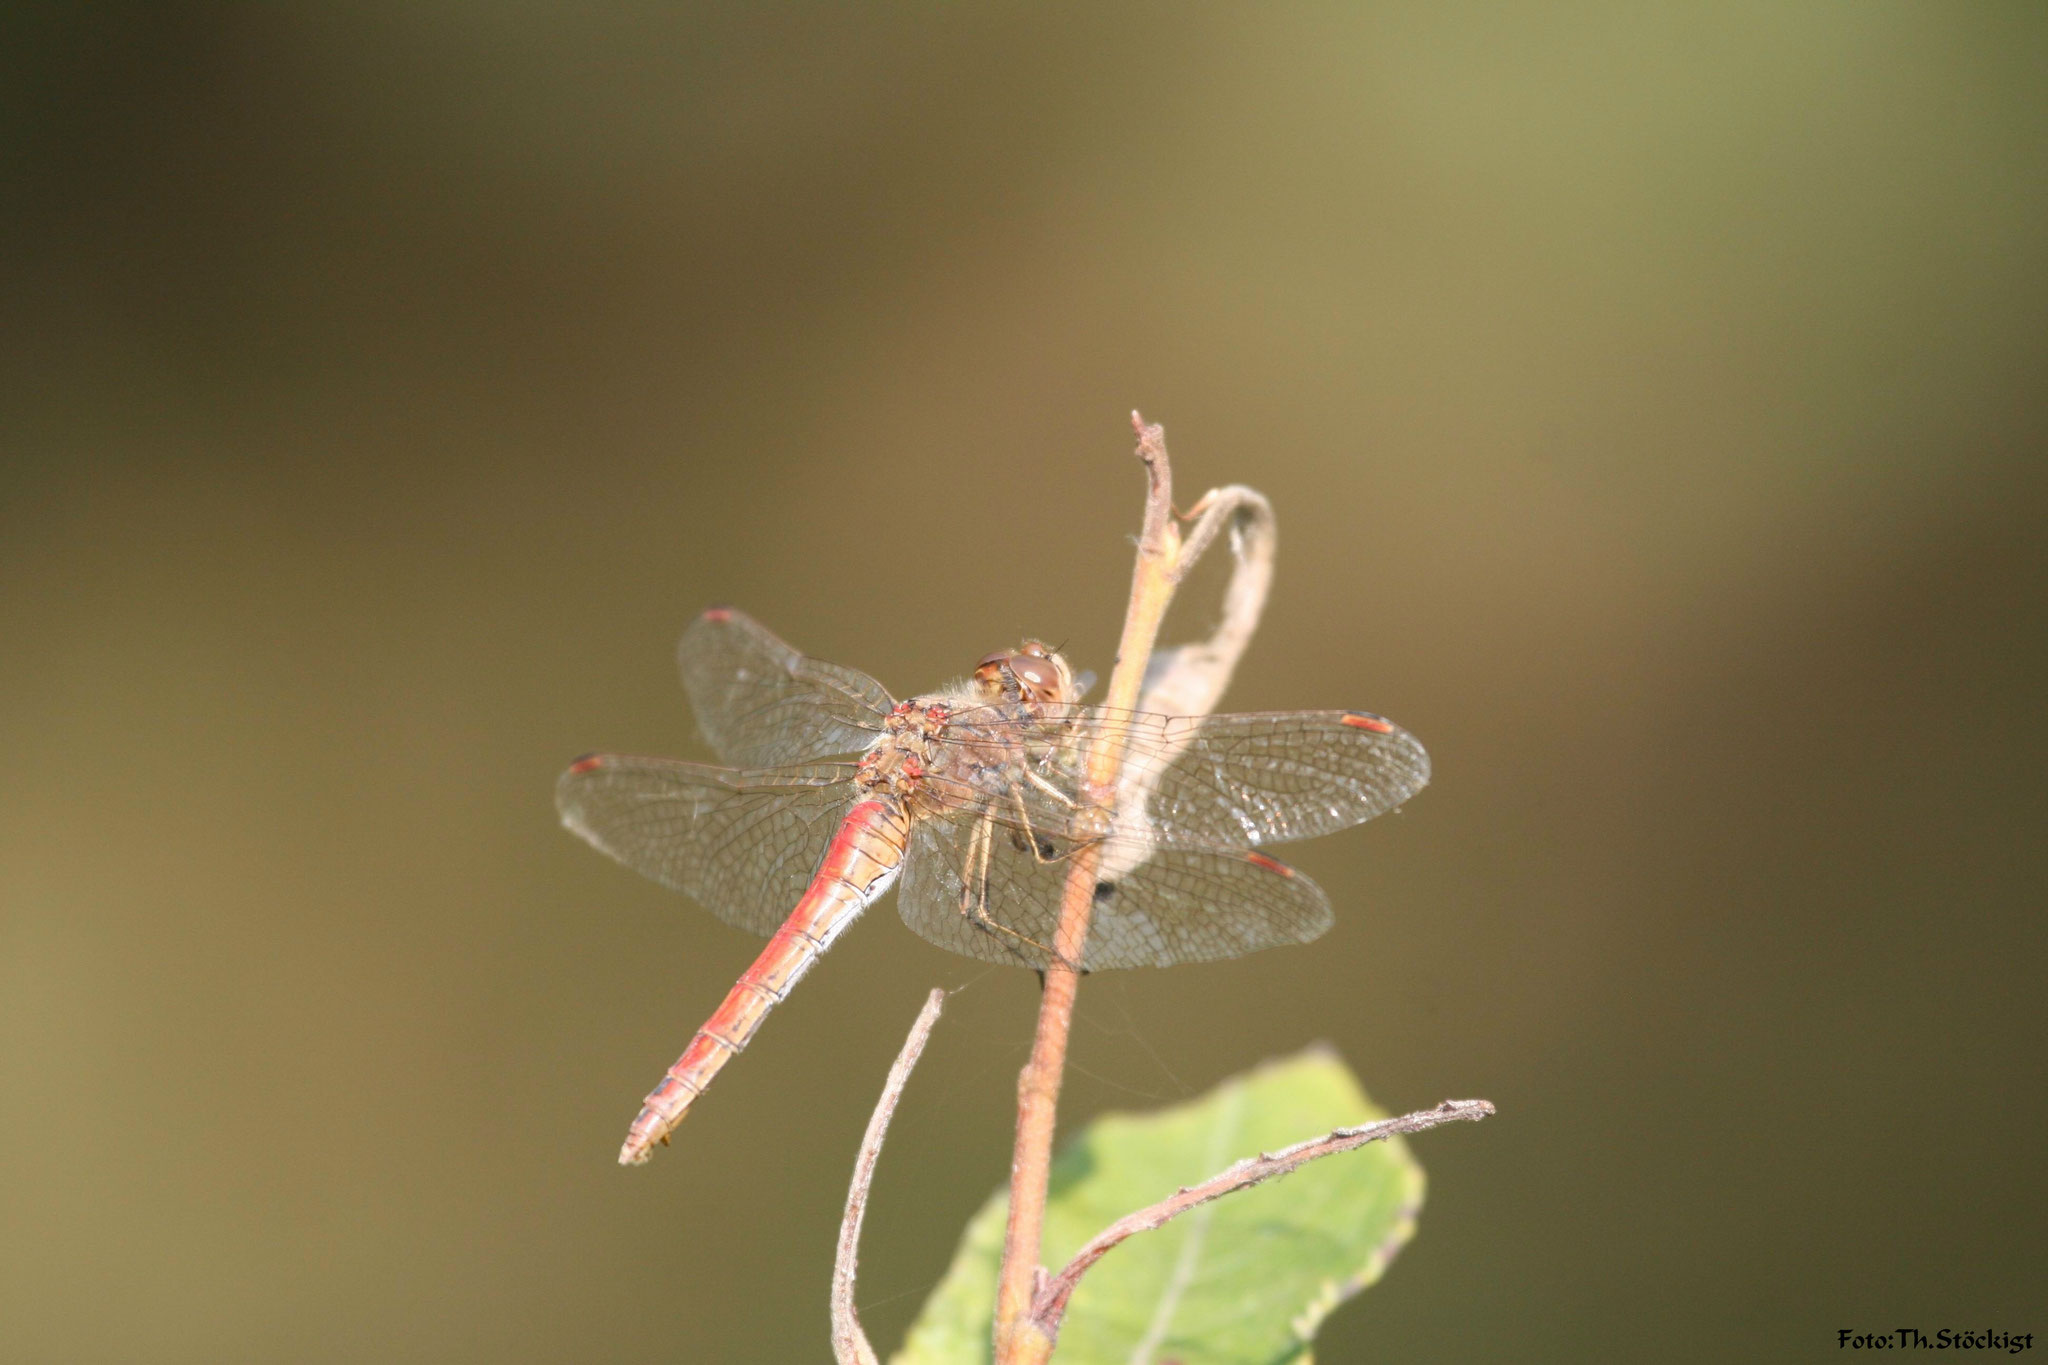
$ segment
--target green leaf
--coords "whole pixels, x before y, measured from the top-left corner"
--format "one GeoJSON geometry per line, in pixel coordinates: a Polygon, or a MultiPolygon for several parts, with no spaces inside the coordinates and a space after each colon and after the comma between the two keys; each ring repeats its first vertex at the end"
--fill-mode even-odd
{"type": "MultiPolygon", "coordinates": [[[[1330,1310],[1374,1281],[1413,1232],[1424,1189],[1424,1174],[1399,1136],[1308,1164],[1289,1176],[1222,1197],[1113,1248],[1082,1280],[1066,1315],[1053,1359],[1060,1365],[1129,1365],[1134,1361],[1172,1361],[1182,1365],[1284,1365],[1309,1361],[1313,1335],[1330,1310]]],[[[1055,1271],[1087,1240],[1120,1217],[1217,1173],[1238,1159],[1381,1117],[1342,1062],[1326,1050],[1314,1049],[1229,1080],[1196,1101],[1148,1115],[1107,1114],[1090,1125],[1054,1162],[1045,1240],[1047,1263],[1055,1271]]],[[[990,1326],[1008,1195],[1000,1191],[972,1219],[947,1275],[928,1301],[892,1365],[969,1365],[990,1360],[990,1326]]]]}

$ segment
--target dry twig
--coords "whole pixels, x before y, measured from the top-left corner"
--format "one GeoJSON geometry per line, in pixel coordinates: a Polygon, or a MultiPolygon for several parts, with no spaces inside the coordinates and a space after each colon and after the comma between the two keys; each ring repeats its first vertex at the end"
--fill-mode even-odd
{"type": "Polygon", "coordinates": [[[872,1180],[884,1138],[910,1074],[919,1059],[942,1008],[946,992],[934,988],[927,999],[891,1069],[860,1146],[841,1227],[831,1292],[832,1340],[838,1365],[880,1365],[859,1323],[854,1298],[859,1240],[872,1180]]]}
{"type": "MultiPolygon", "coordinates": [[[[1030,1058],[1020,1076],[1017,1132],[994,1329],[998,1365],[1042,1365],[1051,1355],[1069,1301],[1082,1276],[1114,1246],[1204,1203],[1295,1170],[1308,1162],[1392,1136],[1495,1113],[1486,1100],[1447,1101],[1440,1107],[1329,1134],[1237,1163],[1210,1179],[1117,1221],[1082,1248],[1056,1276],[1039,1265],[1057,1104],[1101,855],[1099,845],[1078,851],[1071,861],[1030,1058]]],[[[1219,700],[1262,614],[1271,579],[1276,530],[1270,503],[1254,490],[1236,484],[1209,492],[1188,512],[1185,536],[1176,524],[1164,430],[1133,413],[1138,458],[1147,466],[1148,495],[1125,625],[1104,706],[1182,716],[1206,716],[1219,700]],[[1200,556],[1227,528],[1236,563],[1217,628],[1206,642],[1153,652],[1160,625],[1177,587],[1200,556]]],[[[835,1349],[840,1365],[876,1365],[876,1357],[859,1326],[853,1302],[858,1241],[874,1167],[893,1111],[939,1012],[944,992],[934,991],[899,1055],[863,1141],[842,1227],[832,1298],[835,1349]]],[[[1157,765],[1124,772],[1120,730],[1108,728],[1088,755],[1086,795],[1109,823],[1124,810],[1143,810],[1157,765]]]]}
{"type": "MultiPolygon", "coordinates": [[[[1174,518],[1170,465],[1162,426],[1146,424],[1134,411],[1138,458],[1147,466],[1148,494],[1124,629],[1104,704],[1110,710],[1133,710],[1141,696],[1179,714],[1203,714],[1214,705],[1256,623],[1270,577],[1273,517],[1263,497],[1248,489],[1232,487],[1206,495],[1189,516],[1194,526],[1185,542],[1174,518]],[[1177,652],[1148,689],[1148,670],[1160,623],[1181,579],[1227,523],[1239,561],[1221,628],[1208,645],[1177,652]]],[[[1054,1339],[1033,1311],[1045,1278],[1040,1255],[1058,1097],[1090,919],[1101,853],[1100,843],[1073,856],[1044,985],[1032,1052],[1021,1076],[1009,1206],[993,1331],[995,1355],[1000,1365],[1033,1365],[1048,1359],[1054,1339]]],[[[1111,820],[1133,795],[1120,789],[1123,733],[1107,726],[1089,753],[1086,795],[1111,820]]]]}
{"type": "Polygon", "coordinates": [[[1209,491],[1186,515],[1191,524],[1184,535],[1176,578],[1183,578],[1212,542],[1227,526],[1235,564],[1225,593],[1221,618],[1208,641],[1156,650],[1137,709],[1150,713],[1189,717],[1207,715],[1215,709],[1260,620],[1271,583],[1278,528],[1269,501],[1257,491],[1240,484],[1209,491]]]}
{"type": "Polygon", "coordinates": [[[1082,1247],[1059,1273],[1048,1279],[1034,1304],[1032,1318],[1054,1340],[1069,1300],[1081,1277],[1112,1248],[1136,1233],[1154,1230],[1193,1207],[1288,1173],[1313,1160],[1343,1152],[1399,1134],[1415,1133],[1456,1120],[1476,1121],[1496,1113],[1489,1100],[1447,1100],[1437,1107],[1351,1128],[1339,1128],[1326,1135],[1240,1161],[1205,1182],[1180,1189],[1173,1196],[1121,1218],[1082,1247]]]}

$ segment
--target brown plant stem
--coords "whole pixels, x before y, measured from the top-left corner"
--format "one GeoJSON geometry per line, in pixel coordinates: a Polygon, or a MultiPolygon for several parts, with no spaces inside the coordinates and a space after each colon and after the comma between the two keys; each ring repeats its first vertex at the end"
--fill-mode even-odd
{"type": "Polygon", "coordinates": [[[1047,1280],[1034,1305],[1032,1319],[1049,1338],[1055,1339],[1069,1300],[1083,1275],[1110,1250],[1134,1234],[1154,1229],[1199,1205],[1290,1172],[1311,1161],[1397,1135],[1420,1132],[1453,1121],[1478,1121],[1497,1112],[1489,1100],[1447,1100],[1435,1108],[1332,1132],[1277,1151],[1242,1160],[1210,1179],[1178,1190],[1173,1196],[1119,1219],[1083,1246],[1060,1272],[1047,1280]]]}
{"type": "MultiPolygon", "coordinates": [[[[1099,843],[1073,857],[1054,941],[1056,956],[1047,968],[1032,1052],[1021,1075],[1008,1216],[994,1322],[994,1352],[999,1365],[1030,1365],[1048,1358],[1053,1340],[1031,1314],[1041,1276],[1040,1255],[1058,1097],[1063,1071],[1101,854],[1099,843]]],[[[1162,426],[1148,425],[1134,412],[1138,457],[1147,467],[1148,495],[1125,623],[1104,706],[1110,709],[1131,710],[1138,699],[1159,627],[1181,574],[1180,537],[1173,515],[1170,466],[1162,426]]],[[[1112,807],[1124,744],[1118,727],[1105,727],[1089,752],[1087,797],[1103,810],[1112,807]]]]}
{"type": "Polygon", "coordinates": [[[1214,711],[1261,618],[1272,579],[1277,530],[1270,503],[1260,492],[1240,484],[1210,490],[1186,515],[1177,576],[1184,578],[1203,553],[1227,527],[1234,563],[1216,625],[1207,641],[1155,649],[1137,709],[1150,714],[1180,717],[1199,717],[1214,711]]]}
{"type": "Polygon", "coordinates": [[[832,1341],[838,1365],[879,1365],[878,1358],[860,1325],[854,1301],[859,1239],[874,1172],[886,1133],[909,1076],[919,1059],[942,1008],[946,991],[934,988],[917,1017],[891,1069],[860,1145],[841,1226],[831,1290],[832,1341]]]}

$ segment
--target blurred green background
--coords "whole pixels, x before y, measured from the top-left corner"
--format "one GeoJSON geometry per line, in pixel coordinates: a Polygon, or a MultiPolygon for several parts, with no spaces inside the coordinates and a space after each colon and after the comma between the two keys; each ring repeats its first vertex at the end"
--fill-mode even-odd
{"type": "MultiPolygon", "coordinates": [[[[1414,1246],[1326,1331],[1322,1359],[1794,1359],[1833,1351],[1838,1327],[2044,1329],[2043,712],[2048,570],[2048,13],[2034,5],[643,8],[11,7],[0,49],[0,1357],[26,1361],[823,1360],[831,1243],[858,1132],[925,988],[960,985],[884,1155],[862,1270],[869,1327],[893,1346],[977,1203],[1001,1181],[1036,982],[938,952],[883,911],[848,935],[648,1170],[611,1164],[637,1103],[758,946],[557,828],[553,776],[588,748],[701,754],[672,668],[674,637],[705,603],[739,603],[804,649],[917,691],[1029,632],[1107,671],[1141,502],[1127,412],[1167,423],[1183,496],[1242,480],[1273,498],[1282,540],[1272,608],[1226,704],[1381,710],[1430,744],[1437,782],[1401,815],[1291,852],[1332,894],[1340,925],[1312,948],[1085,984],[1064,1119],[1176,1101],[1257,1060],[1329,1038],[1388,1107],[1486,1095],[1501,1117],[1416,1140],[1432,1189],[1414,1246]]],[[[1185,597],[1169,639],[1207,630],[1215,581],[1185,597]]]]}

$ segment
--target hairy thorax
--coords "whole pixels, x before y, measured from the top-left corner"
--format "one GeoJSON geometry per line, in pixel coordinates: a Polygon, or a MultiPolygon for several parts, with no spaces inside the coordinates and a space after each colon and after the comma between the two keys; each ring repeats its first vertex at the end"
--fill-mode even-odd
{"type": "Polygon", "coordinates": [[[946,697],[926,697],[898,703],[888,715],[882,735],[859,760],[856,782],[865,794],[892,796],[912,807],[919,804],[919,796],[933,772],[943,773],[950,765],[946,747],[939,743],[951,720],[954,704],[946,697]]]}
{"type": "Polygon", "coordinates": [[[1075,701],[1078,690],[1066,661],[1037,642],[1027,642],[1022,649],[987,655],[968,681],[953,690],[898,702],[886,718],[882,734],[859,761],[857,782],[864,793],[896,798],[915,817],[981,804],[1011,788],[1022,765],[1032,762],[1032,722],[1043,718],[1049,709],[1075,701]]]}

